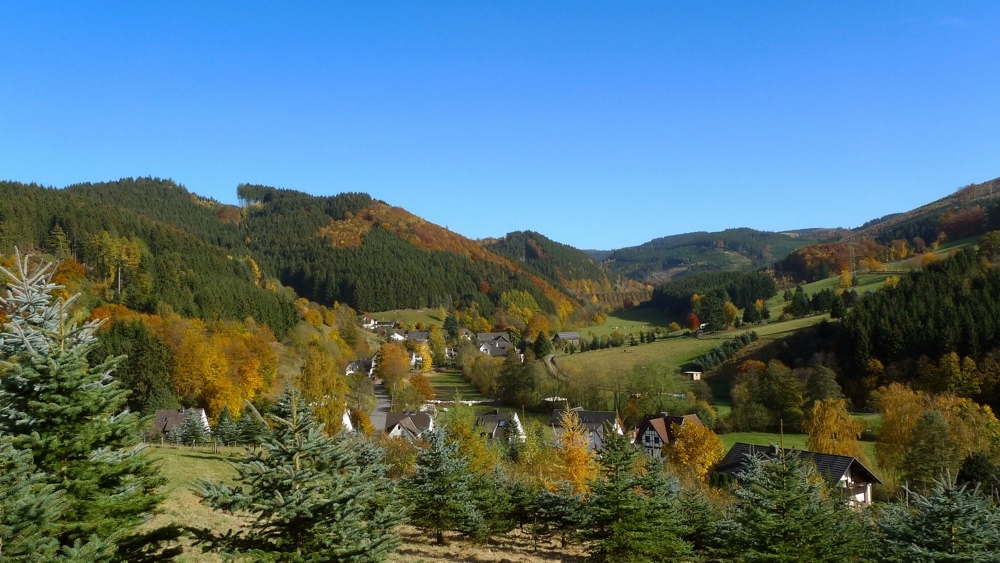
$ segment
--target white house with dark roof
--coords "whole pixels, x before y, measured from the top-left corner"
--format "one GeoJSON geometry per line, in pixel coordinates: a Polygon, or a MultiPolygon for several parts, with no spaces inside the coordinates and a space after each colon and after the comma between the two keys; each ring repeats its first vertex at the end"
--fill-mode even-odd
{"type": "Polygon", "coordinates": [[[854,457],[820,453],[805,450],[787,449],[781,450],[777,445],[763,446],[739,443],[733,445],[716,467],[713,473],[731,479],[738,480],[741,473],[746,470],[748,459],[754,455],[766,459],[776,459],[783,450],[785,456],[795,456],[814,464],[820,474],[827,480],[828,484],[840,489],[851,506],[866,506],[871,504],[872,496],[872,485],[882,483],[866,466],[854,457]]]}
{"type": "Polygon", "coordinates": [[[491,440],[500,439],[504,439],[509,440],[516,439],[522,442],[526,440],[526,436],[518,416],[516,412],[510,411],[501,412],[498,408],[494,410],[479,414],[477,417],[476,425],[481,434],[491,440]]]}
{"type": "Polygon", "coordinates": [[[384,430],[389,437],[400,438],[410,441],[414,441],[420,439],[424,432],[432,430],[434,427],[433,420],[429,414],[423,412],[409,413],[389,412],[386,416],[386,420],[384,430]]]}

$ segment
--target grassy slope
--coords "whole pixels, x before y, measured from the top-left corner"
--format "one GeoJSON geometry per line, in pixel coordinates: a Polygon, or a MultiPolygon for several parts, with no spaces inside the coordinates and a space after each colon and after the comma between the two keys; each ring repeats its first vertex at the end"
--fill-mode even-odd
{"type": "Polygon", "coordinates": [[[437,400],[452,400],[456,393],[460,393],[463,400],[487,400],[479,392],[463,375],[460,370],[454,369],[446,369],[425,374],[435,391],[437,400]]]}
{"type": "Polygon", "coordinates": [[[375,313],[371,314],[373,318],[378,321],[387,321],[402,322],[409,326],[414,326],[418,323],[422,323],[427,327],[433,324],[439,327],[443,327],[443,319],[438,319],[438,309],[401,309],[375,313]]]}

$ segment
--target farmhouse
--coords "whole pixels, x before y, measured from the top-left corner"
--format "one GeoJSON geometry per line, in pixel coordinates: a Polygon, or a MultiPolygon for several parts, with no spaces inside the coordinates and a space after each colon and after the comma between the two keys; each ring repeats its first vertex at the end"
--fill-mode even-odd
{"type": "Polygon", "coordinates": [[[479,414],[477,418],[476,424],[481,434],[491,440],[499,439],[508,441],[514,439],[516,439],[523,442],[526,438],[523,428],[516,412],[501,412],[498,408],[494,410],[479,414]]]}
{"type": "Polygon", "coordinates": [[[424,432],[433,430],[433,420],[427,413],[419,412],[401,413],[395,412],[391,412],[386,415],[385,429],[384,430],[389,437],[406,439],[408,441],[413,441],[419,439],[424,432]]]}
{"type": "Polygon", "coordinates": [[[509,334],[505,332],[497,333],[478,333],[477,338],[478,348],[481,353],[490,355],[492,357],[505,357],[512,346],[512,340],[509,334]]]}
{"type": "Polygon", "coordinates": [[[153,419],[153,429],[162,435],[166,436],[170,431],[180,427],[188,416],[195,416],[200,420],[206,432],[210,432],[211,430],[204,408],[182,408],[178,410],[156,410],[153,419]]]}
{"type": "Polygon", "coordinates": [[[349,376],[355,373],[362,373],[369,377],[372,377],[374,366],[374,358],[367,360],[359,359],[349,363],[345,371],[345,375],[349,376]]]}
{"type": "Polygon", "coordinates": [[[698,416],[694,414],[679,416],[670,416],[665,413],[655,415],[647,415],[643,417],[642,421],[639,425],[634,444],[638,448],[643,448],[648,455],[657,458],[662,457],[662,450],[665,445],[672,444],[675,440],[673,425],[693,424],[703,426],[698,416]]]}
{"type": "Polygon", "coordinates": [[[581,342],[580,336],[575,332],[558,332],[553,338],[553,343],[557,345],[561,344],[570,345],[568,344],[579,347],[581,342]]]}
{"type": "Polygon", "coordinates": [[[821,475],[831,484],[842,490],[846,499],[851,506],[867,506],[871,504],[871,488],[873,484],[881,484],[880,480],[866,467],[854,457],[791,449],[780,450],[776,445],[760,446],[736,442],[716,467],[714,474],[737,480],[739,474],[746,469],[748,457],[758,456],[768,459],[776,459],[782,450],[786,456],[797,456],[814,464],[821,475]]]}
{"type": "MultiPolygon", "coordinates": [[[[624,428],[615,411],[587,411],[581,407],[571,408],[577,415],[588,436],[589,449],[596,451],[601,451],[605,442],[605,433],[610,430],[620,435],[624,435],[624,428]]],[[[550,422],[557,440],[564,430],[561,421],[564,410],[554,409],[551,414],[550,422]]]]}

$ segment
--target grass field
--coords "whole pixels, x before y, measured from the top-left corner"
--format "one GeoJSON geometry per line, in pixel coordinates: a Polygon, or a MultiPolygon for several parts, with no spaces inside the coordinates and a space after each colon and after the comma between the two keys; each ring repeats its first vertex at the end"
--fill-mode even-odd
{"type": "Polygon", "coordinates": [[[459,370],[444,370],[426,374],[428,379],[435,391],[438,400],[452,400],[457,392],[461,394],[463,400],[486,400],[475,387],[470,384],[459,370]]]}
{"type": "Polygon", "coordinates": [[[679,336],[641,345],[590,351],[571,355],[561,354],[556,357],[557,367],[568,366],[580,369],[585,367],[590,368],[603,366],[629,370],[636,366],[664,365],[670,367],[678,367],[720,344],[716,339],[709,338],[701,339],[679,336]]]}
{"type": "Polygon", "coordinates": [[[422,323],[427,327],[433,324],[439,327],[443,327],[443,319],[438,318],[440,311],[437,309],[404,309],[402,310],[396,310],[372,313],[371,317],[378,321],[388,321],[401,322],[409,326],[414,326],[418,323],[422,323]]]}
{"type": "Polygon", "coordinates": [[[623,334],[636,333],[641,330],[645,332],[658,327],[666,328],[672,322],[667,316],[652,308],[635,308],[610,313],[603,324],[583,328],[576,331],[582,336],[591,337],[595,335],[600,336],[610,334],[616,330],[623,334]]]}

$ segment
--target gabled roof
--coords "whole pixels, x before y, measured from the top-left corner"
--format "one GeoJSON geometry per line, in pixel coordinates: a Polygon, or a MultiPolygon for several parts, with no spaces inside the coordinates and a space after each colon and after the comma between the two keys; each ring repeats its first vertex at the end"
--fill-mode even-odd
{"type": "Polygon", "coordinates": [[[428,341],[429,337],[429,331],[417,331],[408,331],[406,334],[407,339],[417,342],[423,342],[428,341]]]}
{"type": "Polygon", "coordinates": [[[482,432],[486,434],[491,438],[496,438],[501,436],[508,425],[513,425],[515,416],[508,411],[501,411],[495,408],[494,410],[479,414],[476,423],[480,427],[482,432]]]}
{"type": "Polygon", "coordinates": [[[675,423],[679,425],[690,424],[703,425],[699,418],[696,414],[692,414],[680,416],[672,416],[664,414],[659,414],[655,415],[645,415],[640,424],[636,436],[636,442],[637,444],[648,428],[651,428],[660,438],[664,444],[670,444],[674,442],[675,438],[672,427],[675,423]]]}
{"type": "MultiPolygon", "coordinates": [[[[592,432],[603,433],[606,424],[613,427],[618,423],[618,417],[616,412],[612,411],[589,411],[585,410],[581,407],[570,409],[575,412],[579,418],[582,425],[592,432]]],[[[555,427],[561,428],[561,415],[564,411],[560,409],[553,409],[550,420],[550,424],[555,427]]]]}
{"type": "Polygon", "coordinates": [[[480,343],[487,343],[499,341],[505,341],[508,343],[512,342],[510,335],[505,332],[490,332],[486,333],[477,333],[477,341],[480,343]]]}
{"type": "Polygon", "coordinates": [[[575,332],[558,332],[553,338],[553,340],[580,340],[580,336],[575,332]]]}
{"type": "MultiPolygon", "coordinates": [[[[813,463],[819,472],[832,482],[836,482],[842,479],[850,469],[854,481],[878,484],[882,483],[868,468],[854,457],[792,449],[784,449],[785,456],[796,456],[813,463]]],[[[733,477],[746,469],[748,456],[758,455],[770,458],[777,457],[779,449],[776,445],[766,446],[754,445],[742,443],[735,443],[717,465],[715,472],[729,475],[733,477]]]]}
{"type": "Polygon", "coordinates": [[[413,413],[407,413],[391,412],[386,414],[386,420],[384,430],[389,432],[398,424],[417,436],[427,430],[431,427],[431,417],[426,413],[421,412],[413,413]]]}
{"type": "Polygon", "coordinates": [[[193,415],[200,419],[208,431],[209,429],[207,419],[204,409],[198,408],[190,408],[186,409],[156,410],[153,419],[153,427],[162,434],[166,434],[176,428],[181,426],[187,417],[193,415]]]}

